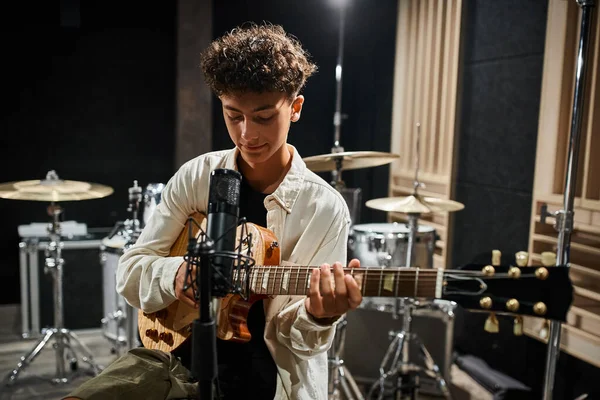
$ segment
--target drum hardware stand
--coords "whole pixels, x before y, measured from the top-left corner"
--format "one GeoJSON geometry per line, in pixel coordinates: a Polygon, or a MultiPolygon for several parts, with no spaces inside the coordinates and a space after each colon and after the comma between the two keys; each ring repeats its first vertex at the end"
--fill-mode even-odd
{"type": "Polygon", "coordinates": [[[19,374],[32,363],[42,350],[54,336],[54,347],[56,354],[56,376],[50,381],[55,384],[62,384],[70,382],[66,375],[65,360],[65,351],[69,356],[70,367],[74,372],[77,368],[77,359],[74,348],[70,345],[72,340],[80,349],[83,354],[82,361],[89,364],[94,374],[98,374],[103,368],[95,362],[91,351],[75,334],[64,327],[63,310],[63,270],[64,260],[61,256],[62,249],[60,219],[63,209],[58,205],[52,202],[48,208],[48,213],[54,218],[48,227],[50,242],[46,250],[45,271],[51,273],[53,278],[54,310],[54,322],[55,326],[44,330],[42,339],[33,347],[31,351],[22,357],[14,370],[9,373],[5,379],[5,384],[9,385],[15,382],[19,374]]]}
{"type": "MultiPolygon", "coordinates": [[[[338,400],[342,398],[349,400],[363,400],[364,398],[349,370],[345,365],[341,355],[344,349],[347,320],[343,317],[336,327],[334,340],[328,352],[328,367],[329,371],[328,386],[328,399],[333,400],[338,400]]],[[[332,153],[339,153],[345,150],[340,144],[341,120],[348,117],[341,113],[342,91],[342,72],[345,22],[345,4],[340,4],[339,46],[336,67],[336,109],[334,115],[334,144],[332,148],[332,153]]],[[[352,224],[358,223],[359,211],[355,209],[360,203],[361,188],[348,189],[342,179],[343,158],[336,158],[336,167],[332,174],[331,185],[343,195],[344,199],[348,202],[348,196],[352,199],[349,204],[353,218],[352,224]]]]}
{"type": "Polygon", "coordinates": [[[123,222],[119,221],[113,229],[108,235],[108,238],[112,238],[122,228],[124,228],[124,236],[126,237],[127,241],[125,248],[131,247],[137,240],[142,230],[140,221],[138,217],[139,213],[139,207],[142,200],[142,190],[137,180],[134,180],[133,186],[128,189],[129,195],[129,204],[126,212],[132,213],[132,218],[127,219],[123,222]]]}
{"type": "MultiPolygon", "coordinates": [[[[580,143],[581,129],[584,107],[584,82],[586,75],[590,28],[592,17],[592,9],[595,5],[595,0],[576,0],[582,10],[580,28],[580,33],[576,69],[576,80],[575,84],[571,126],[565,183],[565,187],[563,204],[564,208],[556,213],[549,214],[546,207],[542,208],[541,217],[543,222],[548,215],[556,217],[555,229],[559,232],[556,265],[569,266],[570,241],[573,228],[573,206],[576,188],[577,168],[580,143]]],[[[556,368],[560,351],[561,325],[560,321],[551,321],[550,326],[550,333],[548,341],[548,346],[545,375],[543,400],[552,400],[556,368]]]]}
{"type": "Polygon", "coordinates": [[[142,200],[142,188],[138,185],[138,181],[134,180],[133,186],[128,189],[129,195],[129,206],[127,211],[132,213],[132,217],[129,221],[128,231],[127,232],[129,235],[129,242],[128,240],[129,247],[134,244],[138,237],[141,232],[140,223],[138,216],[140,204],[142,200]]]}
{"type": "Polygon", "coordinates": [[[385,354],[379,368],[380,374],[379,380],[373,384],[368,394],[370,400],[378,389],[378,400],[384,399],[387,380],[397,376],[394,392],[394,399],[399,400],[409,399],[413,400],[418,399],[419,377],[418,373],[422,371],[436,380],[440,390],[445,397],[450,400],[451,396],[447,384],[433,358],[416,333],[411,332],[411,327],[413,311],[422,308],[430,308],[426,305],[422,305],[415,299],[408,298],[403,300],[403,326],[401,331],[390,331],[389,336],[392,341],[385,354]],[[411,341],[415,342],[419,347],[426,369],[411,363],[409,350],[411,341]]]}
{"type": "MultiPolygon", "coordinates": [[[[379,389],[378,400],[383,400],[385,393],[385,381],[389,378],[397,375],[394,397],[398,400],[417,399],[419,384],[418,372],[422,371],[435,379],[443,395],[447,398],[451,398],[448,386],[433,358],[416,333],[411,332],[412,315],[415,310],[421,308],[430,308],[430,306],[421,304],[416,298],[399,298],[397,293],[398,287],[396,284],[394,319],[398,319],[400,308],[403,312],[403,325],[401,331],[389,332],[389,336],[392,341],[389,346],[380,365],[380,379],[373,384],[367,397],[371,398],[377,389],[379,389]],[[409,352],[411,340],[417,343],[420,349],[426,368],[426,370],[410,362],[409,352]]],[[[409,231],[405,266],[409,268],[413,266],[415,242],[418,232],[418,223],[421,213],[407,213],[408,219],[407,226],[409,231]]],[[[419,188],[426,186],[418,180],[419,166],[419,155],[420,123],[417,123],[416,158],[415,178],[413,184],[413,195],[417,196],[419,188]]],[[[384,263],[379,267],[389,267],[388,263],[384,263]]],[[[392,256],[386,259],[391,260],[392,256]]]]}
{"type": "Polygon", "coordinates": [[[343,316],[337,326],[333,344],[330,350],[328,362],[329,366],[329,400],[336,400],[342,399],[353,400],[363,400],[364,398],[358,386],[352,377],[348,369],[345,365],[341,353],[344,348],[346,331],[347,320],[343,316]],[[339,387],[344,391],[344,397],[342,397],[340,392],[339,387]]]}
{"type": "MultiPolygon", "coordinates": [[[[133,308],[127,304],[125,311],[120,307],[115,311],[109,314],[101,320],[103,327],[107,327],[110,320],[116,321],[116,329],[114,342],[115,346],[111,352],[121,355],[123,349],[128,350],[138,346],[137,331],[127,317],[137,318],[136,314],[133,308]],[[125,324],[125,337],[119,336],[119,328],[125,324]]],[[[124,251],[128,249],[135,244],[141,232],[139,216],[139,207],[142,200],[142,190],[137,180],[133,180],[133,186],[128,189],[129,195],[129,204],[127,211],[133,214],[131,219],[127,219],[124,223],[118,225],[108,237],[111,238],[120,227],[124,227],[127,241],[123,247],[124,251]]],[[[106,338],[112,341],[112,338],[105,334],[106,338]]]]}
{"type": "MultiPolygon", "coordinates": [[[[385,383],[389,378],[397,375],[395,391],[395,399],[400,400],[408,399],[413,400],[417,398],[419,383],[418,372],[422,371],[436,380],[440,390],[447,399],[452,399],[446,382],[433,358],[416,333],[411,332],[412,315],[415,310],[422,308],[431,308],[430,304],[421,304],[416,298],[399,298],[396,293],[395,311],[392,315],[394,319],[398,319],[400,307],[403,311],[403,325],[401,330],[396,332],[390,331],[389,336],[392,341],[389,346],[380,365],[380,378],[372,386],[367,397],[372,398],[376,390],[379,389],[377,400],[383,400],[385,393],[385,383]],[[426,367],[425,369],[410,362],[409,351],[412,340],[418,345],[426,367]]],[[[406,264],[408,268],[413,265],[412,261],[416,234],[418,230],[418,220],[420,213],[409,213],[409,234],[407,248],[406,264]]],[[[389,267],[389,261],[381,264],[380,267],[389,267]]],[[[392,257],[380,257],[379,260],[391,260],[392,257]]]]}

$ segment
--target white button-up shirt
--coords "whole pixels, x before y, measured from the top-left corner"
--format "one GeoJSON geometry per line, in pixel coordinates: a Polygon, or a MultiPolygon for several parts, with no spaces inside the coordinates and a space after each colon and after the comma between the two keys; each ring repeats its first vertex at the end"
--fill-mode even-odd
{"type": "MultiPolygon", "coordinates": [[[[174,283],[177,271],[184,257],[167,257],[172,245],[181,232],[189,216],[195,212],[206,213],[208,203],[209,179],[210,172],[217,168],[237,169],[236,160],[239,150],[234,149],[204,154],[189,161],[180,168],[164,188],[161,200],[136,243],[121,257],[117,272],[117,291],[133,306],[150,313],[165,308],[176,299],[174,283]]],[[[267,213],[267,228],[273,232],[279,241],[282,265],[319,266],[324,263],[332,264],[337,261],[346,264],[348,230],[351,223],[348,208],[342,196],[321,178],[309,170],[295,148],[289,144],[293,164],[279,187],[265,198],[264,203],[267,213]]],[[[328,383],[327,352],[331,345],[335,332],[335,325],[322,325],[315,322],[305,309],[304,302],[305,296],[293,296],[279,295],[264,301],[266,323],[264,338],[278,369],[276,399],[327,399],[328,383]]]]}

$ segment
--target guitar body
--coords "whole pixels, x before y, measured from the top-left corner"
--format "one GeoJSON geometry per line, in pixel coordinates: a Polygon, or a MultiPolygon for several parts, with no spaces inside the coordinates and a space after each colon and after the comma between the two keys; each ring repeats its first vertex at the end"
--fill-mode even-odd
{"type": "MultiPolygon", "coordinates": [[[[171,352],[181,345],[192,333],[191,324],[199,315],[198,309],[192,308],[179,301],[175,301],[165,309],[152,313],[138,312],[138,329],[143,344],[146,348],[171,352]]],[[[231,294],[221,299],[217,316],[217,337],[223,340],[231,340],[237,342],[248,342],[251,337],[247,324],[247,318],[251,305],[257,301],[269,297],[265,295],[256,295],[251,293],[246,302],[240,295],[231,294]]],[[[280,254],[276,238],[272,232],[262,227],[247,222],[247,231],[244,236],[251,234],[252,240],[251,252],[249,254],[247,245],[242,245],[242,252],[254,259],[256,265],[278,265],[280,260],[280,254]]],[[[194,237],[198,238],[199,228],[188,220],[184,228],[171,248],[169,256],[181,256],[186,255],[190,228],[194,237]]],[[[205,230],[206,217],[199,213],[194,213],[191,217],[205,230]]],[[[239,245],[241,227],[237,229],[237,245],[239,245]]]]}

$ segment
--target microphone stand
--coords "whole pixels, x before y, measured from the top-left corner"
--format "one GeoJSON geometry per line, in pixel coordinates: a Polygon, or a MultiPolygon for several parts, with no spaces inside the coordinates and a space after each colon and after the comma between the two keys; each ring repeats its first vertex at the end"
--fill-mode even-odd
{"type": "MultiPolygon", "coordinates": [[[[590,30],[592,23],[592,9],[595,5],[595,0],[575,0],[582,10],[576,69],[576,77],[569,144],[564,196],[564,209],[557,212],[553,215],[556,219],[555,227],[559,233],[556,265],[562,265],[569,266],[571,233],[573,229],[573,209],[576,187],[577,167],[583,115],[584,97],[584,88],[590,38],[590,30]]],[[[561,323],[553,320],[550,324],[550,332],[548,340],[547,356],[545,368],[543,400],[549,400],[553,398],[554,385],[556,369],[560,352],[561,332],[561,323]]],[[[544,206],[541,213],[542,223],[549,214],[544,206]]]]}
{"type": "MultiPolygon", "coordinates": [[[[213,400],[214,383],[218,376],[216,337],[216,321],[213,315],[213,301],[215,297],[225,297],[228,293],[239,294],[245,301],[250,290],[248,277],[250,268],[254,265],[254,260],[249,256],[252,252],[252,234],[248,232],[245,218],[241,218],[238,222],[242,224],[240,245],[232,251],[216,251],[215,241],[202,231],[202,240],[196,241],[192,234],[192,229],[189,230],[188,247],[187,255],[184,259],[188,262],[186,282],[191,272],[191,265],[196,265],[196,273],[195,280],[197,287],[194,296],[199,305],[199,317],[192,322],[192,353],[191,368],[192,376],[198,380],[197,400],[213,400]],[[234,274],[233,282],[227,282],[224,276],[213,265],[218,265],[227,259],[238,262],[233,268],[234,274]],[[247,255],[242,255],[242,245],[247,246],[247,255]],[[243,282],[245,286],[245,292],[242,286],[243,282]],[[217,261],[220,257],[221,261],[217,261]]],[[[185,285],[184,290],[189,289],[185,285]]]]}
{"type": "Polygon", "coordinates": [[[211,258],[215,251],[215,242],[205,235],[205,239],[195,244],[194,257],[198,261],[196,271],[196,281],[198,285],[199,317],[193,321],[192,330],[192,375],[198,379],[198,400],[213,400],[213,384],[217,376],[216,331],[216,323],[212,313],[212,279],[211,258]]]}

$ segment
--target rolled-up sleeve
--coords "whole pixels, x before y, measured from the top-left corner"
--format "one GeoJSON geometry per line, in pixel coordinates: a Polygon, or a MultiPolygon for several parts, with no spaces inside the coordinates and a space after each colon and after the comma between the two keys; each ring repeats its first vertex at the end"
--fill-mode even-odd
{"type": "Polygon", "coordinates": [[[169,256],[171,247],[182,231],[189,216],[195,211],[204,212],[207,200],[208,180],[203,170],[207,168],[200,159],[194,159],[183,165],[168,182],[161,194],[161,200],[142,232],[135,245],[128,249],[120,258],[117,270],[117,292],[123,296],[129,304],[146,312],[154,312],[166,307],[176,299],[174,284],[176,274],[179,267],[184,261],[183,256],[169,256]]]}

